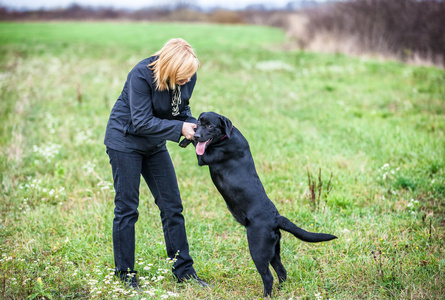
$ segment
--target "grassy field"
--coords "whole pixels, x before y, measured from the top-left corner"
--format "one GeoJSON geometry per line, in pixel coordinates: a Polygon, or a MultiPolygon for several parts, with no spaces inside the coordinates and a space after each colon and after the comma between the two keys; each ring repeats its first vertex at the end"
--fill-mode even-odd
{"type": "Polygon", "coordinates": [[[0,153],[0,299],[257,299],[262,297],[262,283],[250,258],[244,228],[235,222],[210,180],[207,167],[198,167],[193,148],[182,149],[172,142],[168,144],[176,169],[184,206],[188,237],[198,275],[212,285],[212,289],[202,289],[193,284],[177,284],[169,272],[171,265],[167,262],[159,212],[145,184],[141,186],[140,216],[137,225],[137,271],[146,290],[141,295],[125,289],[111,274],[114,266],[112,248],[113,192],[111,170],[103,143],[104,131],[110,110],[121,90],[128,71],[138,62],[160,48],[171,37],[183,37],[194,46],[202,65],[191,104],[194,115],[211,110],[229,117],[249,141],[259,175],[270,197],[281,213],[306,230],[336,234],[340,239],[328,243],[306,244],[283,232],[282,259],[288,271],[288,282],[273,294],[279,299],[443,299],[445,295],[445,83],[445,70],[333,54],[327,55],[285,50],[286,38],[282,31],[268,27],[131,23],[0,23],[0,153]],[[308,171],[321,191],[320,197],[313,198],[308,187],[308,171]]]}

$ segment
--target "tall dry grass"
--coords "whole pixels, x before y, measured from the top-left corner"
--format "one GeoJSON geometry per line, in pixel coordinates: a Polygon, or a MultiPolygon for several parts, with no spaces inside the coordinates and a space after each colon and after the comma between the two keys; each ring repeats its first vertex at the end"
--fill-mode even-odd
{"type": "Polygon", "coordinates": [[[367,55],[394,58],[407,62],[411,62],[444,66],[445,60],[445,2],[437,0],[425,0],[421,1],[413,0],[354,0],[329,4],[287,16],[287,25],[286,30],[289,36],[296,40],[298,44],[302,49],[320,52],[337,52],[355,55],[367,55]]]}

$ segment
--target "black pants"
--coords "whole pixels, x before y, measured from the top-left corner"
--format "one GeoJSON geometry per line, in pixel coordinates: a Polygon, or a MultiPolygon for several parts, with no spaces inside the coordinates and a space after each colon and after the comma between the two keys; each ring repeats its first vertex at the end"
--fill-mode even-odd
{"type": "Polygon", "coordinates": [[[170,156],[165,146],[148,155],[137,153],[125,153],[108,148],[107,150],[112,168],[115,192],[115,205],[113,227],[113,244],[116,273],[122,277],[126,276],[127,271],[134,273],[135,255],[135,224],[138,219],[139,192],[141,173],[149,188],[159,209],[162,222],[168,258],[176,258],[173,268],[173,273],[178,280],[188,279],[196,276],[189,250],[186,234],[184,218],[182,214],[183,209],[175,172],[170,156]]]}

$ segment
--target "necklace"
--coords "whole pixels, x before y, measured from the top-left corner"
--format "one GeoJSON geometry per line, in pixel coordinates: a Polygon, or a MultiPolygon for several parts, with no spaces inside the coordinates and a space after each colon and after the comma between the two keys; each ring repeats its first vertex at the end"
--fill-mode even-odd
{"type": "Polygon", "coordinates": [[[175,89],[172,92],[172,103],[171,101],[172,109],[172,115],[175,116],[179,115],[180,114],[179,110],[179,106],[181,103],[181,94],[180,85],[176,85],[175,89]]]}

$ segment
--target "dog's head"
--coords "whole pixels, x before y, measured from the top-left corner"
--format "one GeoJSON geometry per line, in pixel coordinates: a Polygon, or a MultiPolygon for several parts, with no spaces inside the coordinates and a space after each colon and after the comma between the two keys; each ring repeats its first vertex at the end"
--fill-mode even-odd
{"type": "Polygon", "coordinates": [[[194,139],[196,143],[196,151],[197,155],[203,155],[207,147],[213,143],[225,138],[230,138],[232,127],[232,122],[227,118],[223,116],[213,112],[204,112],[200,114],[198,119],[196,131],[194,135],[194,139]]]}

